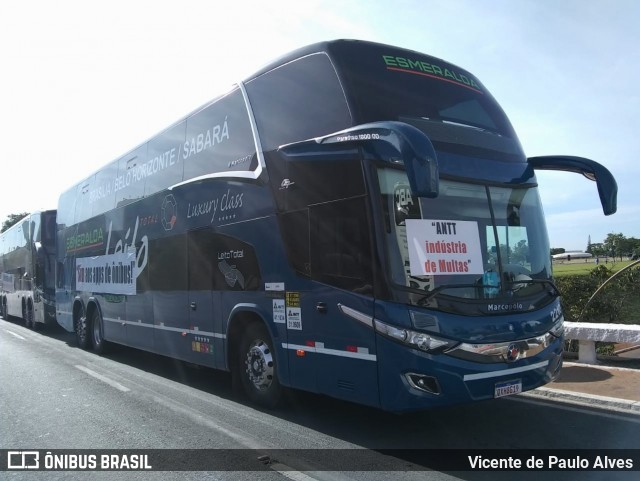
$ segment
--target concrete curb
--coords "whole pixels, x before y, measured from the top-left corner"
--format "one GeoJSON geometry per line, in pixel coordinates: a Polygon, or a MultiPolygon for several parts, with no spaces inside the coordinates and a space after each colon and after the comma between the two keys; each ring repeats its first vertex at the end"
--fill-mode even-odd
{"type": "Polygon", "coordinates": [[[613,371],[634,372],[640,374],[640,370],[635,368],[631,368],[622,366],[613,366],[609,364],[589,364],[580,362],[570,361],[563,361],[563,367],[583,367],[587,368],[598,369],[608,371],[613,371]]]}
{"type": "Polygon", "coordinates": [[[570,391],[544,387],[540,387],[531,391],[519,394],[519,396],[534,398],[540,398],[547,399],[592,407],[598,407],[627,413],[640,415],[640,402],[598,395],[581,393],[570,391]]]}

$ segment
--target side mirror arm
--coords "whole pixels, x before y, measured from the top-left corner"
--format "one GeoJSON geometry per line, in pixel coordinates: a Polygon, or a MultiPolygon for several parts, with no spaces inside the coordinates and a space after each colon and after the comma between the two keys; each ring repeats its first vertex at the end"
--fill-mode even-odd
{"type": "Polygon", "coordinates": [[[592,160],[580,157],[570,156],[541,156],[528,158],[528,163],[536,170],[550,170],[580,173],[590,180],[596,182],[603,211],[605,215],[610,215],[616,212],[617,208],[617,184],[614,177],[609,170],[600,164],[592,160]]]}

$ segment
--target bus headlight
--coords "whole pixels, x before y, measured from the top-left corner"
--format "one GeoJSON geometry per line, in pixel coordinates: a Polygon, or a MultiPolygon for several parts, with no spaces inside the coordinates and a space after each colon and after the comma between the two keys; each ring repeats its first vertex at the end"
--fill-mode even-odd
{"type": "Polygon", "coordinates": [[[446,349],[454,346],[456,342],[425,333],[395,327],[375,319],[374,322],[375,330],[379,333],[389,338],[425,352],[434,353],[440,352],[446,349]]]}

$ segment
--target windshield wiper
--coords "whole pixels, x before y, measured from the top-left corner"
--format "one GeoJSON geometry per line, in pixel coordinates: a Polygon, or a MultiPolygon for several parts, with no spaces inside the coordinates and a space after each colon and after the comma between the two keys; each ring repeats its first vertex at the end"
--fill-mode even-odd
{"type": "MultiPolygon", "coordinates": [[[[449,285],[445,285],[439,286],[430,291],[416,302],[417,305],[422,307],[430,300],[445,290],[460,288],[494,289],[500,289],[500,285],[490,284],[453,284],[449,285]]],[[[550,286],[549,295],[559,295],[559,291],[555,284],[551,280],[533,279],[529,279],[527,280],[520,280],[509,283],[513,287],[507,290],[514,292],[522,288],[521,286],[514,290],[513,286],[517,284],[544,284],[550,286]]]]}
{"type": "Polygon", "coordinates": [[[502,134],[499,132],[488,128],[459,121],[450,120],[442,119],[441,122],[451,125],[459,126],[472,129],[483,132],[488,133],[502,137],[502,134]]]}
{"type": "Polygon", "coordinates": [[[514,292],[519,290],[523,288],[523,286],[519,286],[515,287],[516,285],[523,284],[548,284],[551,288],[549,295],[560,295],[559,291],[557,287],[551,280],[537,279],[526,279],[524,280],[515,280],[510,283],[510,291],[514,292]]]}
{"type": "Polygon", "coordinates": [[[495,285],[489,284],[488,285],[482,284],[477,284],[474,283],[470,284],[455,284],[445,285],[439,286],[430,291],[416,302],[417,306],[422,306],[435,296],[444,290],[448,289],[465,288],[498,288],[500,287],[495,285]]]}

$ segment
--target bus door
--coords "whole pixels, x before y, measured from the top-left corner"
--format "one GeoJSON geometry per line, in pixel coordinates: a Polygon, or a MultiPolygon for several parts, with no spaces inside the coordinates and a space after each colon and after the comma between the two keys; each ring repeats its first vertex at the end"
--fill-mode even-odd
{"type": "Polygon", "coordinates": [[[372,323],[374,308],[371,245],[366,198],[358,197],[309,207],[310,241],[310,268],[314,286],[302,303],[305,312],[313,323],[318,389],[333,396],[375,406],[378,402],[377,367],[375,337],[372,323]]]}
{"type": "Polygon", "coordinates": [[[336,397],[371,404],[377,404],[377,375],[375,337],[372,326],[373,312],[373,292],[371,242],[364,176],[358,152],[352,149],[347,152],[330,153],[316,152],[292,155],[281,152],[271,155],[270,173],[279,210],[279,221],[289,261],[300,278],[298,290],[290,284],[286,285],[284,309],[287,328],[289,372],[292,384],[299,388],[324,392],[336,397]]]}

